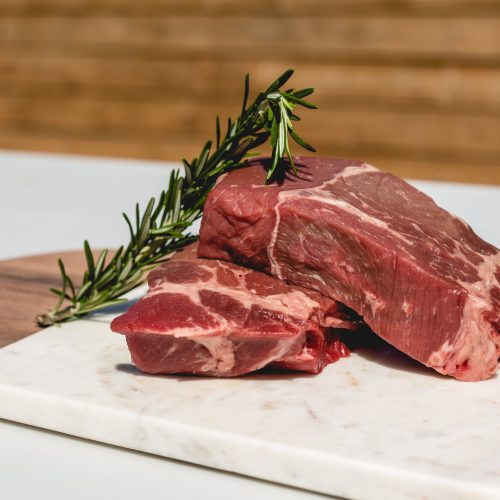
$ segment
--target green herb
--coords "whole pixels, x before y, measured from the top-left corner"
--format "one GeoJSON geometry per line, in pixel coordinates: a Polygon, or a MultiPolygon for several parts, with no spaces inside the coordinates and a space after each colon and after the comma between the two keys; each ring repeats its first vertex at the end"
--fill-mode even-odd
{"type": "Polygon", "coordinates": [[[223,136],[218,115],[215,122],[216,134],[215,143],[208,141],[203,147],[199,156],[191,161],[183,160],[184,175],[177,169],[171,173],[168,188],[160,194],[158,200],[152,198],[142,214],[137,203],[134,220],[123,214],[130,231],[130,242],[125,246],[121,246],[107,263],[108,250],[103,250],[95,260],[88,241],[83,242],[87,265],[80,287],[77,289],[65,269],[64,263],[59,260],[62,284],[60,289],[50,289],[58,298],[55,308],[36,317],[39,326],[48,326],[80,317],[90,312],[125,301],[122,297],[125,293],[141,284],[147,272],[196,239],[188,230],[192,223],[201,217],[205,199],[220,175],[242,166],[252,150],[268,141],[272,147],[272,159],[267,174],[266,183],[289,168],[296,172],[290,149],[289,137],[302,147],[311,151],[316,151],[295,132],[292,122],[300,119],[293,111],[299,106],[313,109],[317,107],[303,99],[313,93],[313,88],[280,90],[293,74],[293,70],[289,69],[248,105],[249,89],[249,75],[245,79],[243,103],[240,116],[234,121],[228,119],[226,132],[223,136]]]}

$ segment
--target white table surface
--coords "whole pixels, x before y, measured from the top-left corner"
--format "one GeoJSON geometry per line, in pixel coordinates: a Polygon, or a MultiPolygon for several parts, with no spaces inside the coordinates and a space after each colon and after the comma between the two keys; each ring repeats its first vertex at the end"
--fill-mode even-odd
{"type": "MultiPolygon", "coordinates": [[[[120,216],[121,211],[131,212],[136,201],[146,203],[150,196],[156,195],[166,183],[171,165],[164,163],[11,152],[0,152],[0,221],[3,235],[0,239],[0,259],[61,250],[80,248],[83,239],[87,238],[95,247],[116,246],[127,239],[127,230],[120,216]]],[[[114,498],[133,499],[145,494],[175,499],[207,498],[230,499],[262,498],[269,499],[320,498],[320,495],[187,464],[77,439],[0,420],[0,499],[114,498]]],[[[487,223],[481,224],[481,211],[486,207],[499,207],[500,188],[426,182],[414,182],[417,186],[435,198],[440,205],[463,217],[474,220],[474,228],[479,235],[496,244],[493,228],[487,223]]]]}

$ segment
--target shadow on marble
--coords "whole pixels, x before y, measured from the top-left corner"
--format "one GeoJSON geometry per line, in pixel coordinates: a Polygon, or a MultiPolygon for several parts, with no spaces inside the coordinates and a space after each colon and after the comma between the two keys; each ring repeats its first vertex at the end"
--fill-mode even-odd
{"type": "Polygon", "coordinates": [[[397,349],[368,329],[365,329],[353,335],[351,334],[342,339],[353,353],[362,358],[394,370],[402,371],[439,379],[452,380],[452,378],[444,376],[415,360],[397,349]]]}
{"type": "Polygon", "coordinates": [[[94,312],[88,314],[84,319],[87,321],[105,323],[110,323],[110,315],[116,316],[120,315],[124,313],[131,307],[141,299],[137,298],[135,299],[130,299],[125,302],[109,306],[94,312]]]}
{"type": "MultiPolygon", "coordinates": [[[[288,380],[308,378],[315,378],[314,374],[299,372],[286,371],[269,368],[264,368],[253,373],[236,377],[240,380],[260,380],[264,381],[275,380],[288,380]]],[[[131,363],[121,363],[114,366],[120,372],[143,377],[159,377],[163,378],[174,379],[180,382],[199,381],[205,381],[209,378],[216,380],[227,380],[227,377],[208,377],[202,375],[180,374],[146,374],[141,371],[131,363]]]]}

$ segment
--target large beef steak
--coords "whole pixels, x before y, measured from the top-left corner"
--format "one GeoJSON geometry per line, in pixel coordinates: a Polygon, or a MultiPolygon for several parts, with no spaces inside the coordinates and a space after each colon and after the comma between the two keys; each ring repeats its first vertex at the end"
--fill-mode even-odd
{"type": "Polygon", "coordinates": [[[342,302],[359,313],[370,327],[387,341],[414,358],[442,373],[464,380],[477,380],[489,377],[496,371],[500,349],[500,254],[498,249],[479,238],[466,223],[437,206],[432,199],[400,179],[361,162],[313,158],[295,158],[300,170],[298,177],[289,175],[281,182],[264,186],[264,159],[250,162],[249,167],[235,171],[223,177],[208,197],[201,229],[199,252],[202,256],[229,260],[264,270],[285,281],[318,291],[342,302]]]}
{"type": "Polygon", "coordinates": [[[196,258],[196,251],[191,249],[181,253],[149,274],[149,290],[146,296],[133,305],[126,313],[114,319],[111,325],[112,331],[125,334],[134,364],[145,373],[188,373],[216,376],[235,376],[250,372],[271,364],[275,367],[317,373],[326,365],[348,354],[348,350],[338,337],[339,330],[356,328],[357,321],[345,306],[316,292],[287,284],[263,273],[225,262],[196,258]]]}

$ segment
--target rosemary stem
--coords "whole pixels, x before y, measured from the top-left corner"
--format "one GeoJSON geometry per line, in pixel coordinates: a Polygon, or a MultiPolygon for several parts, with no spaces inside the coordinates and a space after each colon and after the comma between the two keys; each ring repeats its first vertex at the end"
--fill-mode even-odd
{"type": "Polygon", "coordinates": [[[267,175],[266,182],[274,178],[277,173],[291,167],[295,171],[289,142],[289,137],[303,148],[314,151],[294,130],[291,120],[299,120],[293,111],[299,106],[312,109],[317,107],[303,99],[314,91],[310,88],[299,90],[280,90],[293,74],[293,70],[288,69],[264,91],[259,93],[253,102],[248,105],[249,75],[245,79],[244,95],[240,115],[235,122],[229,119],[225,135],[221,130],[219,117],[216,121],[216,138],[214,151],[212,140],[205,143],[198,157],[191,161],[183,160],[184,176],[179,169],[172,171],[166,190],[162,191],[158,199],[152,198],[142,214],[137,203],[134,223],[127,215],[123,214],[130,232],[130,240],[126,246],[121,246],[107,263],[107,249],[95,261],[89,244],[85,241],[84,248],[87,267],[77,291],[66,271],[63,262],[59,261],[62,285],[60,290],[50,290],[58,296],[55,308],[36,317],[37,323],[43,327],[75,319],[96,310],[122,302],[124,294],[142,283],[147,272],[196,239],[189,231],[191,224],[201,218],[204,201],[220,175],[241,167],[251,151],[268,140],[272,148],[272,163],[267,175]]]}

